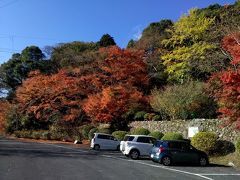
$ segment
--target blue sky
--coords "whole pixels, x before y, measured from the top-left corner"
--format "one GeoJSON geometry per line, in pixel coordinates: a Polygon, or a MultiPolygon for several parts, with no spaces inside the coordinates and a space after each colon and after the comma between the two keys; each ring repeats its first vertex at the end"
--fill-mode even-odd
{"type": "Polygon", "coordinates": [[[218,3],[222,5],[235,3],[235,0],[149,0],[0,0],[0,64],[8,60],[11,56],[13,52],[20,52],[27,46],[36,45],[42,48],[47,45],[53,46],[60,42],[83,41],[98,41],[104,33],[108,33],[113,36],[117,44],[121,47],[125,47],[130,39],[139,37],[142,30],[152,22],[156,22],[162,19],[171,19],[175,21],[183,14],[188,12],[189,9],[195,7],[199,8],[206,7],[211,4],[218,3]]]}

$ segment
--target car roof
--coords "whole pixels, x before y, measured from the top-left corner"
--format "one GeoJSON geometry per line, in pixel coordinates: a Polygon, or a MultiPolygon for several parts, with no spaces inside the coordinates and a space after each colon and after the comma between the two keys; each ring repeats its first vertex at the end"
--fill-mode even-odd
{"type": "Polygon", "coordinates": [[[154,137],[146,135],[126,135],[126,136],[139,137],[149,137],[154,138],[154,137]]]}
{"type": "Polygon", "coordinates": [[[189,140],[185,139],[187,140],[156,140],[159,142],[186,142],[184,143],[188,142],[187,143],[191,141],[189,140]]]}
{"type": "Polygon", "coordinates": [[[111,134],[103,133],[93,133],[96,135],[108,135],[113,136],[111,134]]]}

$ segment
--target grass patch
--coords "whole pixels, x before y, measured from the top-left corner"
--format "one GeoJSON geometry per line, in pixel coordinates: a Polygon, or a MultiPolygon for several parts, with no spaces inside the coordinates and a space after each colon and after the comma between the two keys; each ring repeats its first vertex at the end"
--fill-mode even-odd
{"type": "Polygon", "coordinates": [[[240,154],[239,154],[236,152],[223,156],[213,156],[209,158],[210,162],[211,163],[215,164],[224,165],[228,166],[230,162],[234,164],[235,165],[234,167],[238,169],[240,169],[240,154]]]}

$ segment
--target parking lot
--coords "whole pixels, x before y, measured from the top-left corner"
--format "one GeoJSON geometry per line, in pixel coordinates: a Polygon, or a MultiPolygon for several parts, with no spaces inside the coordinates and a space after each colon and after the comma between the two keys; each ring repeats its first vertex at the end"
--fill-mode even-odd
{"type": "Polygon", "coordinates": [[[22,142],[14,140],[0,139],[0,174],[1,180],[8,180],[21,179],[28,180],[33,179],[37,180],[48,179],[95,179],[140,179],[200,179],[240,179],[240,172],[234,168],[211,164],[209,167],[204,167],[180,165],[167,167],[153,162],[148,159],[132,160],[127,158],[117,151],[100,151],[90,150],[86,148],[80,148],[72,145],[54,144],[27,142],[22,142]]]}

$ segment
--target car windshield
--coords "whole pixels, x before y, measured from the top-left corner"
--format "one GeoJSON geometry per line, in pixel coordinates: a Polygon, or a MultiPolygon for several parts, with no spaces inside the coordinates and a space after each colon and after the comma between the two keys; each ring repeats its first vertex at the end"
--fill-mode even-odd
{"type": "Polygon", "coordinates": [[[123,141],[131,141],[135,138],[133,136],[125,136],[123,141]]]}

